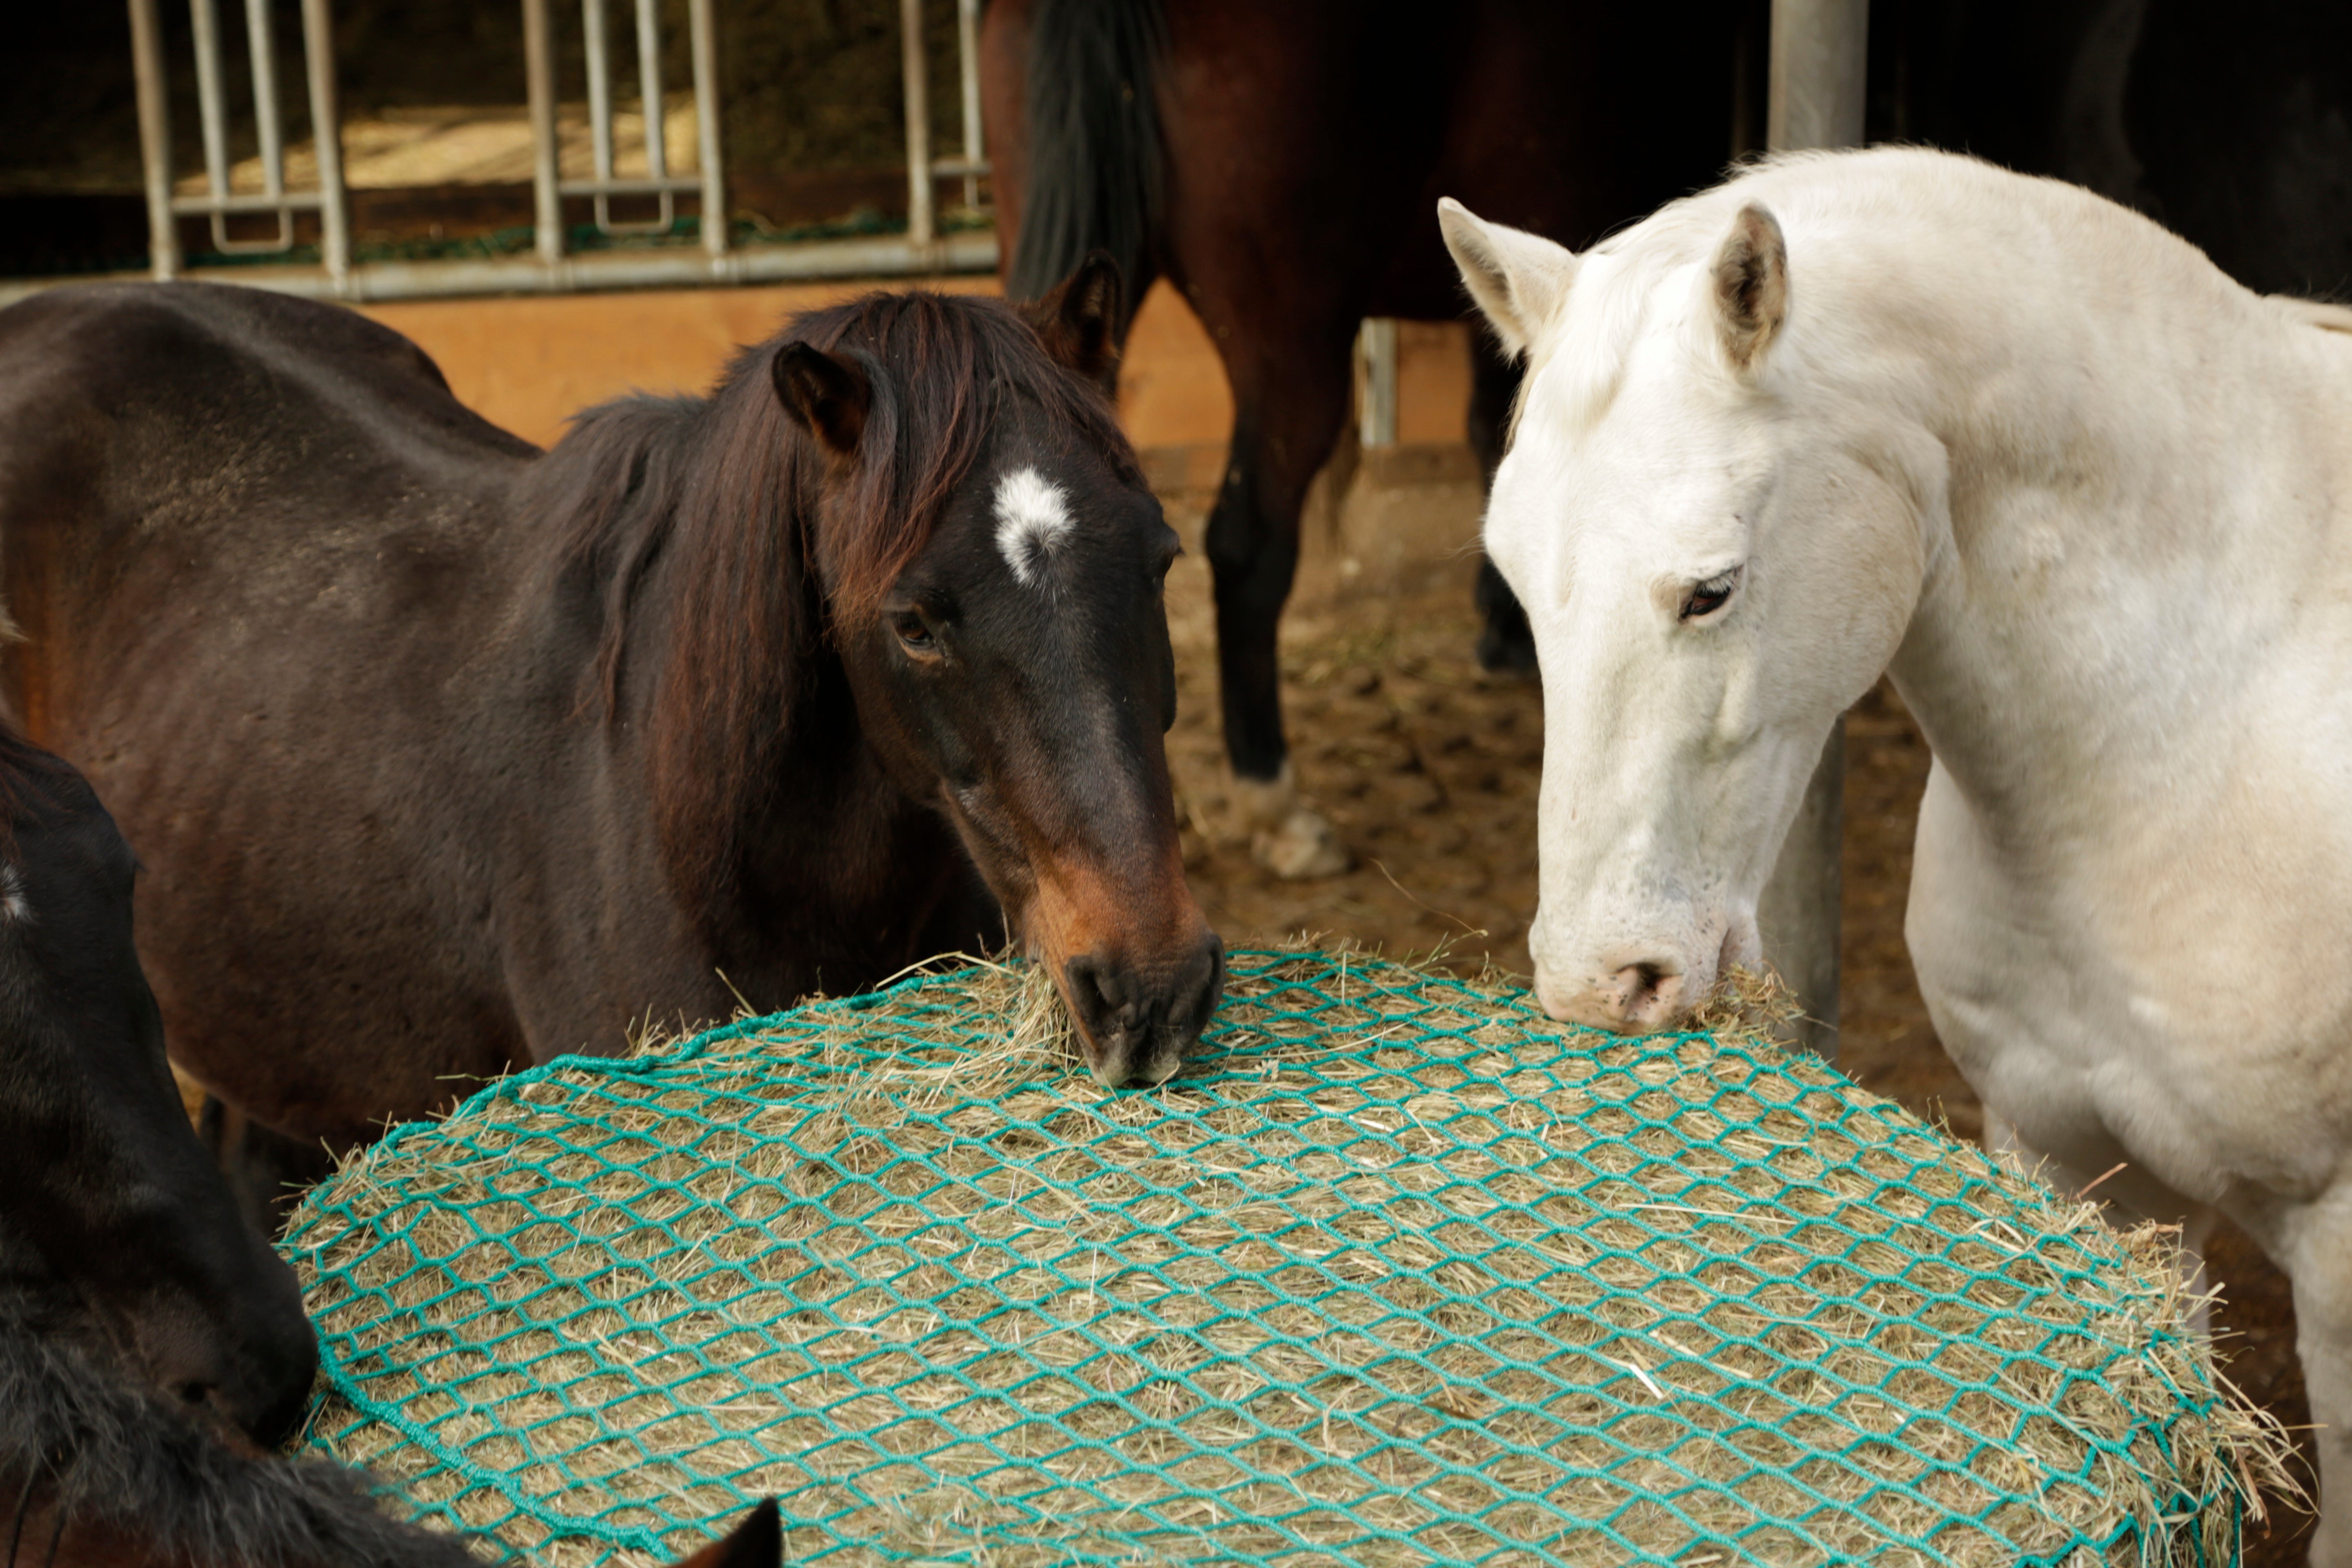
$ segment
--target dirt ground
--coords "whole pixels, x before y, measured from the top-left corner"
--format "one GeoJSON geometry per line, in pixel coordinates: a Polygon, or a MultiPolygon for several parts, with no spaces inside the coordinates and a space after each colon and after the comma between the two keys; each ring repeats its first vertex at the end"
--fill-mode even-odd
{"type": "MultiPolygon", "coordinates": [[[[1304,932],[1347,937],[1401,954],[1442,951],[1455,964],[1528,968],[1524,935],[1537,899],[1535,819],[1542,739],[1540,693],[1535,683],[1482,674],[1469,657],[1477,623],[1470,604],[1479,490],[1467,481],[1386,488],[1360,483],[1337,515],[1312,508],[1300,586],[1283,627],[1284,694],[1298,780],[1347,836],[1360,864],[1345,876],[1293,884],[1272,879],[1221,829],[1223,773],[1207,570],[1198,543],[1208,495],[1193,490],[1162,496],[1189,549],[1171,579],[1170,609],[1181,696],[1171,757],[1186,817],[1186,863],[1211,920],[1231,945],[1248,945],[1304,932]]],[[[1892,689],[1882,683],[1848,719],[1841,1066],[1861,1084],[1973,1139],[1982,1130],[1979,1102],[1941,1050],[1916,985],[1901,933],[1916,808],[1928,767],[1927,749],[1892,689]]],[[[2292,1428],[2308,1424],[2286,1281],[2243,1236],[2225,1229],[2210,1257],[2227,1296],[2217,1317],[2230,1376],[2292,1428]]],[[[2283,1509],[2250,1536],[2247,1563],[2279,1568],[2304,1562],[2309,1518],[2283,1509]]]]}

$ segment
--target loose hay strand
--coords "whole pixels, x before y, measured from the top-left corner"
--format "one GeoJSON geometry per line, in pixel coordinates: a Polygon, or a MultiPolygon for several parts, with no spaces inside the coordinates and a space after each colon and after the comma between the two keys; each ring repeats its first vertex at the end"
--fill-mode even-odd
{"type": "Polygon", "coordinates": [[[2284,1435],[2235,1394],[2189,1333],[2172,1237],[2120,1232],[1818,1066],[1760,1041],[1790,1022],[1785,994],[1758,981],[1709,1020],[1719,1032],[1626,1040],[1555,1026],[1503,976],[1465,980],[1352,952],[1234,953],[1227,1002],[1186,1076],[1150,1094],[1109,1094],[1079,1069],[1049,980],[1031,965],[972,964],[721,1028],[621,1061],[566,1060],[491,1085],[444,1122],[400,1129],[306,1199],[288,1236],[321,1334],[326,1394],[310,1426],[315,1447],[384,1471],[430,1516],[495,1534],[555,1568],[657,1562],[761,1494],[782,1495],[795,1560],[817,1563],[1672,1563],[2233,1562],[2242,1513],[2285,1483],[2284,1435]]]}

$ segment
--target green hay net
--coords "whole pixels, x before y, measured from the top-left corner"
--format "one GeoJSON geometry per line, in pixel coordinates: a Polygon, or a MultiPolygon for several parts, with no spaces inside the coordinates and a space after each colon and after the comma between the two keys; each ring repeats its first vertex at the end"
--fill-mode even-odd
{"type": "Polygon", "coordinates": [[[326,1366],[310,1444],[379,1472],[425,1513],[556,1564],[662,1562],[768,1494],[782,1500],[790,1562],[825,1563],[1718,1564],[2231,1563],[2251,1480],[2275,1465],[2274,1439],[2217,1388],[2155,1238],[2123,1237],[1826,1069],[1733,1033],[1619,1039],[1549,1023],[1519,990],[1342,954],[1237,953],[1228,998],[1193,1068],[1163,1090],[1108,1094],[1062,1057],[1049,991],[1020,971],[961,970],[725,1028],[636,1059],[569,1059],[493,1084],[443,1123],[403,1126],[304,1202],[283,1244],[304,1276],[326,1366]]]}

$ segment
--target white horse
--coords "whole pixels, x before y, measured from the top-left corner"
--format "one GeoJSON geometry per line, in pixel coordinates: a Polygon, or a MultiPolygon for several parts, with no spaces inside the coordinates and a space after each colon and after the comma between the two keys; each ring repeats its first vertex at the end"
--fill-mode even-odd
{"type": "Polygon", "coordinates": [[[2157,225],[2077,188],[1922,150],[1787,157],[1668,209],[1582,255],[1441,203],[1444,233],[1471,293],[1506,344],[1531,362],[1514,444],[1493,486],[1485,543],[1532,617],[1545,688],[1540,910],[1530,934],[1539,999],[1553,1016],[1628,1031],[1675,1023],[1729,964],[1757,958],[1757,900],[1834,718],[1888,669],[1935,753],[1921,815],[1906,935],[1937,1032],[1986,1106],[1990,1136],[2081,1184],[2127,1161],[2099,1194],[2200,1239],[2218,1210],[2243,1225],[2290,1275],[2320,1448],[2323,1516],[2311,1560],[2352,1565],[2352,312],[2250,293],[2157,225]]]}

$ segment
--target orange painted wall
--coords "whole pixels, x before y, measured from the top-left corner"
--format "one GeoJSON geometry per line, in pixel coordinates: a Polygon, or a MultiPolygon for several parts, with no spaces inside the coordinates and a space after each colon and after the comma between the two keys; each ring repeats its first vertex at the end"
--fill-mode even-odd
{"type": "MultiPolygon", "coordinates": [[[[490,420],[543,446],[559,438],[570,414],[632,390],[663,393],[707,390],[738,345],[763,341],[794,313],[845,299],[877,284],[830,284],[384,304],[367,307],[365,313],[416,341],[439,363],[459,398],[490,420]]],[[[1130,335],[1121,374],[1120,405],[1130,437],[1139,447],[1213,445],[1228,438],[1234,407],[1213,345],[1181,297],[1162,282],[1149,294],[1130,335]]],[[[1466,329],[1456,323],[1404,323],[1400,331],[1400,439],[1410,444],[1462,440],[1469,378],[1466,329]]],[[[994,294],[993,278],[947,278],[925,283],[950,292],[994,294]]]]}

